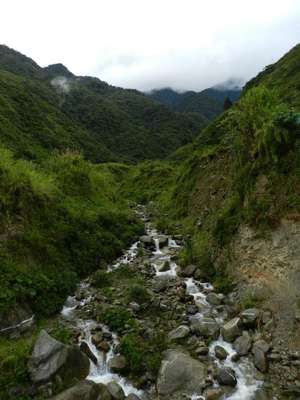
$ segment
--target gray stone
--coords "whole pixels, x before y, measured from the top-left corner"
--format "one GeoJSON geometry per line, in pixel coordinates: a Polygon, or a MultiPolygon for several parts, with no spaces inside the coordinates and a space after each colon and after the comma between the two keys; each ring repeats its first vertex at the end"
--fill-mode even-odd
{"type": "Polygon", "coordinates": [[[112,400],[112,397],[106,385],[99,383],[98,386],[100,395],[100,399],[98,400],[112,400]]]}
{"type": "Polygon", "coordinates": [[[136,395],[132,393],[130,394],[126,397],[126,400],[141,400],[139,399],[141,398],[136,395]]]}
{"type": "Polygon", "coordinates": [[[98,385],[91,381],[85,380],[80,382],[79,382],[74,386],[53,397],[51,400],[98,400],[99,398],[100,392],[99,390],[98,385]]]}
{"type": "Polygon", "coordinates": [[[221,367],[223,368],[219,368],[217,372],[216,377],[217,380],[220,385],[230,386],[232,387],[236,386],[237,382],[237,381],[234,370],[232,368],[228,367],[221,367]]]}
{"type": "Polygon", "coordinates": [[[179,326],[170,332],[168,335],[169,340],[173,341],[185,338],[186,337],[189,335],[190,331],[189,327],[185,325],[180,325],[182,326],[179,326]]]}
{"type": "Polygon", "coordinates": [[[126,367],[126,361],[125,357],[121,355],[119,355],[112,357],[108,362],[108,367],[114,372],[119,372],[125,369],[126,367]]]}
{"type": "Polygon", "coordinates": [[[216,306],[220,305],[222,301],[218,294],[217,294],[213,292],[212,292],[207,295],[206,300],[212,305],[216,306]]]}
{"type": "Polygon", "coordinates": [[[268,361],[265,353],[259,348],[255,348],[251,351],[253,351],[254,359],[254,364],[257,369],[261,372],[263,373],[267,372],[268,368],[268,361]]]}
{"type": "Polygon", "coordinates": [[[208,400],[217,400],[221,399],[224,394],[224,390],[223,389],[219,387],[220,388],[210,388],[206,390],[204,394],[205,394],[205,399],[208,400]]]}
{"type": "Polygon", "coordinates": [[[192,277],[197,269],[197,267],[198,266],[190,264],[192,265],[189,265],[183,269],[181,274],[183,275],[181,276],[188,277],[192,277]]]}
{"type": "Polygon", "coordinates": [[[260,315],[260,310],[255,308],[250,308],[252,309],[247,309],[242,312],[241,315],[241,319],[244,326],[248,328],[252,328],[256,326],[258,319],[260,315]]]}
{"type": "Polygon", "coordinates": [[[78,346],[67,346],[51,337],[45,330],[42,330],[34,346],[33,352],[28,364],[28,369],[31,380],[35,383],[41,383],[49,381],[53,376],[59,373],[62,376],[67,380],[72,378],[79,379],[84,379],[89,373],[90,362],[87,356],[81,352],[78,346]]]}
{"type": "Polygon", "coordinates": [[[164,235],[159,235],[155,238],[158,240],[159,245],[161,248],[168,245],[168,236],[164,235]]]}
{"type": "Polygon", "coordinates": [[[224,325],[223,326],[221,330],[222,335],[225,341],[232,342],[239,336],[241,335],[241,319],[237,317],[231,320],[224,325]]]}
{"type": "Polygon", "coordinates": [[[170,270],[170,263],[169,261],[165,261],[161,266],[158,266],[159,273],[160,272],[165,272],[170,270]]]}
{"type": "Polygon", "coordinates": [[[166,356],[161,365],[158,377],[157,386],[159,394],[168,396],[176,392],[183,392],[191,395],[196,392],[201,392],[202,388],[204,387],[207,376],[207,370],[204,364],[194,359],[187,354],[176,350],[169,350],[166,355],[166,356]]]}
{"type": "Polygon", "coordinates": [[[21,306],[17,305],[9,308],[9,310],[5,312],[0,312],[0,335],[19,334],[31,329],[30,328],[34,325],[35,321],[34,316],[31,310],[28,305],[25,304],[21,306]]]}
{"type": "Polygon", "coordinates": [[[264,340],[262,339],[258,339],[260,340],[255,341],[253,345],[253,352],[255,349],[259,349],[265,353],[267,353],[270,349],[270,345],[264,340]]]}
{"type": "Polygon", "coordinates": [[[113,400],[124,400],[125,398],[125,394],[122,388],[117,382],[113,381],[112,381],[107,384],[107,388],[111,395],[113,400]]]}
{"type": "Polygon", "coordinates": [[[91,360],[96,366],[98,362],[97,358],[90,348],[88,344],[84,341],[83,340],[80,344],[80,350],[87,355],[90,360],[91,360]]]}
{"type": "Polygon", "coordinates": [[[216,357],[221,360],[223,360],[227,358],[228,354],[228,353],[222,346],[217,345],[214,349],[216,357]]]}
{"type": "Polygon", "coordinates": [[[244,331],[242,335],[236,339],[233,346],[236,351],[240,356],[244,356],[247,355],[251,348],[252,340],[248,332],[244,331]]]}
{"type": "Polygon", "coordinates": [[[214,318],[206,317],[201,318],[203,319],[199,319],[196,317],[190,317],[191,327],[193,332],[204,337],[209,338],[217,339],[219,335],[220,329],[219,325],[214,318]]]}

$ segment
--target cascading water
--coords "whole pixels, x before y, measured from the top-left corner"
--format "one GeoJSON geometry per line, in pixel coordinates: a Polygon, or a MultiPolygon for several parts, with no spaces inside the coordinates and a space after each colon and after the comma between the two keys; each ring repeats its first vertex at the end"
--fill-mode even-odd
{"type": "MultiPolygon", "coordinates": [[[[106,384],[111,381],[114,381],[121,385],[126,395],[133,393],[143,398],[143,392],[137,389],[124,378],[110,370],[108,365],[108,361],[117,354],[115,350],[118,343],[118,339],[116,335],[110,332],[106,326],[102,325],[93,320],[83,320],[82,315],[78,315],[78,309],[87,306],[92,299],[93,294],[89,290],[89,286],[85,281],[80,285],[80,289],[85,289],[86,293],[83,300],[77,300],[75,296],[69,296],[61,313],[64,318],[75,325],[80,332],[79,342],[86,342],[90,349],[97,359],[97,364],[90,362],[90,372],[88,378],[98,383],[102,383],[106,384]],[[108,352],[99,351],[93,342],[92,337],[93,330],[100,327],[103,332],[111,333],[111,345],[108,352]]],[[[217,366],[231,367],[235,372],[237,380],[237,385],[231,395],[225,395],[221,399],[232,400],[250,400],[254,398],[255,393],[262,383],[255,378],[256,372],[252,362],[245,356],[235,363],[231,359],[235,352],[231,344],[226,342],[221,337],[211,343],[209,349],[209,355],[217,366]],[[217,345],[222,346],[228,353],[227,358],[222,361],[218,360],[215,355],[215,348],[217,345]]],[[[157,277],[163,276],[176,277],[178,268],[179,268],[172,258],[174,251],[180,247],[173,238],[168,238],[166,245],[161,248],[158,232],[152,228],[150,223],[146,221],[146,229],[147,235],[151,237],[154,243],[155,247],[149,259],[150,263],[154,269],[157,277]]],[[[195,305],[199,308],[199,312],[192,317],[201,319],[207,315],[213,316],[218,323],[222,324],[227,316],[225,311],[211,305],[207,300],[207,295],[214,290],[213,286],[208,282],[201,282],[191,278],[184,279],[186,288],[186,292],[194,298],[195,305]]],[[[108,273],[118,268],[123,264],[131,263],[137,256],[140,242],[135,242],[126,253],[108,268],[108,273]]],[[[205,400],[204,396],[196,393],[189,398],[192,400],[205,400]]],[[[146,217],[140,213],[143,220],[147,221],[146,217]]],[[[215,382],[214,386],[219,386],[215,382]]]]}

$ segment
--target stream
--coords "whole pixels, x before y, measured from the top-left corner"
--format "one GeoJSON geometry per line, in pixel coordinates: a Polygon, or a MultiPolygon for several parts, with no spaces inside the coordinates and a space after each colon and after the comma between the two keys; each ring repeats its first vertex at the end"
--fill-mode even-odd
{"type": "MultiPolygon", "coordinates": [[[[61,312],[63,318],[80,332],[78,343],[86,342],[97,359],[97,365],[90,360],[90,372],[87,378],[97,383],[107,384],[111,381],[117,382],[123,389],[126,396],[132,393],[141,398],[153,398],[151,394],[137,389],[125,378],[111,371],[108,364],[110,359],[117,355],[118,336],[112,332],[105,326],[94,320],[84,319],[79,311],[84,307],[87,309],[94,296],[87,279],[79,285],[78,291],[84,290],[85,298],[79,299],[75,295],[68,298],[61,312]],[[111,344],[110,348],[107,352],[99,350],[93,342],[92,335],[97,329],[101,330],[111,344]]],[[[207,300],[207,295],[215,290],[209,282],[197,281],[193,278],[184,278],[179,275],[180,268],[174,260],[174,254],[181,248],[172,237],[167,236],[167,242],[162,247],[160,244],[165,236],[159,233],[148,220],[142,207],[139,211],[139,217],[144,220],[146,235],[152,238],[155,245],[148,260],[155,273],[156,277],[162,276],[179,277],[185,284],[187,294],[193,296],[195,305],[197,305],[199,311],[192,317],[200,320],[211,315],[221,325],[226,322],[228,317],[224,308],[211,305],[207,300]],[[165,270],[166,261],[169,268],[165,270]]],[[[232,361],[232,358],[236,353],[231,343],[227,342],[221,336],[216,340],[212,341],[209,346],[209,354],[215,365],[233,368],[238,383],[231,392],[221,398],[225,400],[250,400],[255,398],[255,393],[263,383],[256,378],[257,372],[250,357],[242,357],[237,361],[232,361]],[[228,354],[225,360],[218,359],[215,354],[215,346],[222,346],[228,354]]],[[[108,267],[107,274],[123,265],[132,263],[138,256],[138,250],[141,244],[138,240],[118,259],[108,267]]],[[[201,393],[195,393],[190,399],[206,400],[201,393]]],[[[218,383],[213,379],[213,387],[218,388],[218,383]]]]}

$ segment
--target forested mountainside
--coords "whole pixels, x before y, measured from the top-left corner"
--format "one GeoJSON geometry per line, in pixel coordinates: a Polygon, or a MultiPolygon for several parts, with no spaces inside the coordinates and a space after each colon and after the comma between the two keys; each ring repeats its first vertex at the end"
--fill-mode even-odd
{"type": "Polygon", "coordinates": [[[85,156],[95,162],[118,160],[136,161],[144,159],[163,158],[180,146],[191,141],[208,121],[200,115],[187,116],[173,111],[135,90],[127,90],[111,86],[96,78],[75,76],[62,65],[58,64],[44,68],[39,67],[33,60],[5,46],[0,46],[0,126],[1,142],[9,147],[19,156],[31,159],[39,159],[54,150],[62,151],[68,149],[82,151],[85,156]]]}
{"type": "Polygon", "coordinates": [[[170,88],[159,89],[151,91],[148,95],[159,102],[168,106],[175,111],[187,113],[195,113],[205,117],[210,121],[219,115],[224,111],[224,103],[226,98],[229,98],[233,102],[237,101],[241,93],[241,89],[237,88],[232,89],[220,88],[209,88],[199,92],[191,91],[187,91],[180,93],[170,88]]]}

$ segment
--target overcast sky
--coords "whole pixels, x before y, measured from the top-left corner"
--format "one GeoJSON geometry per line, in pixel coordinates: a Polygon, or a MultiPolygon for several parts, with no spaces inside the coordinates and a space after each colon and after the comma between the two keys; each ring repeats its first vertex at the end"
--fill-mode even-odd
{"type": "Polygon", "coordinates": [[[115,85],[143,90],[169,86],[179,89],[189,89],[200,90],[234,77],[246,80],[258,73],[263,67],[275,61],[292,47],[300,41],[300,0],[83,0],[1,0],[0,42],[9,46],[31,57],[42,66],[60,62],[64,64],[75,74],[96,76],[103,80],[115,85]]]}

